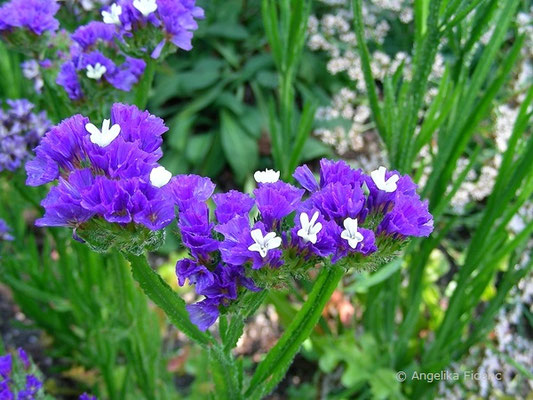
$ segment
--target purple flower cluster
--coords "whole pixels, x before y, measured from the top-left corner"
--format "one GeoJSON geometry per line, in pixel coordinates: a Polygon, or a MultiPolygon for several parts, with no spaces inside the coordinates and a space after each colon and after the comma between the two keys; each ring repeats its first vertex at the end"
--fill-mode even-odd
{"type": "Polygon", "coordinates": [[[0,357],[0,399],[5,400],[33,400],[42,390],[42,382],[36,376],[31,363],[25,351],[19,347],[15,357],[9,354],[0,357]],[[13,374],[22,374],[22,377],[17,376],[15,380],[13,374]],[[21,387],[16,387],[19,382],[23,382],[21,387]]]}
{"type": "Polygon", "coordinates": [[[0,219],[0,241],[11,241],[14,239],[12,235],[9,233],[11,230],[9,226],[7,224],[3,219],[0,219]]]}
{"type": "Polygon", "coordinates": [[[144,72],[146,64],[143,60],[122,55],[115,43],[116,34],[114,26],[100,22],[94,21],[78,28],[71,36],[73,42],[70,53],[70,59],[62,64],[55,83],[63,87],[72,101],[84,98],[84,87],[89,90],[95,85],[99,87],[108,87],[127,92],[137,83],[144,72]]]}
{"type": "Polygon", "coordinates": [[[29,157],[31,151],[39,142],[43,134],[48,130],[51,125],[44,111],[37,114],[33,113],[34,105],[27,100],[22,99],[18,100],[7,100],[8,109],[4,110],[0,109],[0,173],[4,170],[14,171],[22,166],[29,157]]]}
{"type": "Polygon", "coordinates": [[[200,329],[205,330],[215,322],[219,315],[220,306],[227,306],[236,299],[240,289],[258,290],[257,284],[263,286],[260,271],[282,271],[304,265],[313,265],[325,258],[331,258],[332,264],[346,258],[358,263],[378,252],[378,247],[392,241],[401,242],[411,236],[428,236],[433,229],[433,220],[427,209],[427,202],[422,202],[416,192],[416,186],[409,177],[381,168],[367,176],[360,170],[355,170],[342,161],[322,160],[318,183],[308,166],[299,167],[293,175],[304,190],[278,180],[279,173],[268,171],[256,173],[256,179],[259,183],[252,196],[236,191],[212,195],[215,187],[209,179],[192,175],[174,178],[168,186],[179,209],[178,225],[183,243],[189,250],[191,257],[177,261],[176,270],[179,285],[184,285],[187,280],[194,285],[198,295],[205,296],[202,301],[188,306],[191,319],[200,329]],[[209,219],[210,214],[206,203],[210,198],[215,203],[214,222],[209,219]]]}
{"type": "Polygon", "coordinates": [[[9,33],[18,28],[26,29],[36,35],[41,35],[46,32],[53,32],[57,30],[59,26],[59,22],[54,17],[59,9],[59,4],[54,0],[11,0],[3,5],[0,9],[0,33],[9,33]]]}
{"type": "Polygon", "coordinates": [[[26,164],[27,184],[33,187],[57,180],[58,184],[52,188],[41,204],[45,209],[45,216],[36,221],[37,226],[66,226],[77,228],[89,220],[96,219],[118,224],[123,227],[130,225],[140,225],[152,230],[160,230],[171,222],[175,215],[173,202],[163,188],[170,178],[170,173],[156,163],[161,157],[162,134],[168,130],[161,119],[135,107],[117,103],[112,106],[110,120],[104,120],[101,129],[90,123],[89,119],[81,115],[75,115],[63,121],[46,133],[39,146],[35,149],[36,157],[26,164]]]}
{"type": "MultiPolygon", "coordinates": [[[[183,245],[188,249],[190,257],[177,261],[176,270],[179,286],[189,282],[203,299],[187,307],[193,322],[202,330],[208,329],[217,319],[222,307],[228,307],[239,298],[239,293],[247,290],[256,291],[282,283],[287,277],[304,273],[308,267],[328,260],[345,265],[359,265],[395,252],[408,237],[429,235],[433,229],[433,220],[426,201],[421,201],[411,178],[381,167],[367,175],[341,161],[321,160],[319,182],[307,166],[298,167],[293,176],[303,189],[279,180],[279,173],[271,170],[254,173],[258,186],[250,195],[233,190],[226,193],[214,194],[215,186],[210,179],[194,175],[174,176],[157,162],[162,156],[162,135],[167,129],[162,120],[135,107],[116,103],[111,110],[111,119],[103,121],[101,130],[81,114],[70,117],[51,129],[35,150],[36,157],[26,164],[27,184],[33,187],[58,180],[42,203],[46,214],[35,223],[39,226],[70,226],[97,249],[87,235],[96,232],[93,236],[105,242],[123,234],[126,243],[135,240],[138,226],[153,233],[165,227],[178,215],[177,223],[183,245]],[[212,216],[208,202],[214,202],[214,211],[212,216]],[[101,238],[108,231],[110,236],[101,238]]],[[[123,242],[117,243],[123,251],[134,251],[123,242]]],[[[111,246],[104,242],[103,251],[111,246]]]]}
{"type": "MultiPolygon", "coordinates": [[[[206,202],[212,197],[215,186],[209,179],[193,175],[186,175],[173,177],[168,186],[169,192],[178,208],[179,212],[178,226],[180,230],[183,244],[189,249],[192,258],[179,260],[176,266],[176,272],[179,284],[184,285],[186,280],[196,285],[196,292],[206,297],[203,301],[187,306],[192,321],[202,329],[206,329],[214,323],[219,316],[219,305],[227,305],[238,297],[238,291],[241,286],[253,291],[259,290],[250,279],[245,276],[245,270],[243,265],[230,265],[220,262],[219,249],[220,243],[215,237],[215,224],[210,222],[209,209],[206,202]]],[[[233,207],[247,213],[253,205],[252,199],[245,197],[236,197],[233,207]]],[[[246,217],[248,233],[250,228],[246,217]]],[[[215,195],[215,199],[220,199],[220,195],[215,195]]],[[[233,196],[233,192],[229,192],[228,196],[233,196]]]]}
{"type": "Polygon", "coordinates": [[[191,50],[193,33],[198,27],[196,20],[204,18],[204,10],[195,5],[196,0],[119,0],[102,12],[103,21],[111,26],[116,26],[126,43],[133,48],[148,52],[152,58],[159,58],[166,44],[171,43],[177,48],[185,50],[191,50]]]}

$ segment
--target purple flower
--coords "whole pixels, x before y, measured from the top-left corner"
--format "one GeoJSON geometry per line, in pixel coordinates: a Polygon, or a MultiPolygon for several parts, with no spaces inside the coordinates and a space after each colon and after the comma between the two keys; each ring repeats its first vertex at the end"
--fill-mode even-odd
{"type": "Polygon", "coordinates": [[[215,215],[219,223],[223,224],[229,221],[235,216],[246,216],[253,207],[255,203],[253,199],[248,195],[235,190],[232,190],[226,193],[213,195],[213,200],[216,206],[215,215]]]}
{"type": "Polygon", "coordinates": [[[0,9],[0,32],[10,31],[16,28],[24,28],[29,30],[35,34],[40,35],[48,31],[52,32],[57,30],[59,26],[59,22],[53,17],[59,9],[59,4],[54,0],[11,0],[3,5],[0,9]]]}
{"type": "Polygon", "coordinates": [[[0,399],[5,400],[14,400],[14,395],[12,391],[10,389],[8,384],[9,380],[3,380],[5,381],[0,381],[0,399]]]}
{"type": "Polygon", "coordinates": [[[88,169],[78,170],[71,173],[68,179],[60,178],[57,186],[51,188],[47,196],[40,204],[45,208],[45,215],[35,222],[36,226],[42,227],[47,226],[63,226],[76,227],[88,220],[96,213],[81,206],[82,197],[82,193],[93,185],[94,181],[93,177],[88,169]]]}
{"type": "Polygon", "coordinates": [[[327,257],[335,253],[338,233],[337,224],[333,221],[326,221],[317,209],[303,211],[295,216],[294,223],[294,227],[291,231],[291,245],[296,246],[301,256],[307,258],[313,255],[321,257],[327,257]]]}
{"type": "Polygon", "coordinates": [[[261,214],[262,220],[266,226],[270,229],[275,226],[278,226],[280,221],[286,216],[295,211],[305,191],[279,180],[278,182],[261,184],[258,188],[253,191],[256,199],[256,204],[261,214]]]}
{"type": "Polygon", "coordinates": [[[8,355],[0,356],[0,376],[4,379],[8,378],[10,376],[12,369],[12,358],[11,354],[6,354],[8,355]]]}
{"type": "Polygon", "coordinates": [[[64,89],[71,100],[79,100],[83,98],[84,94],[80,83],[78,79],[76,68],[74,62],[68,61],[61,65],[59,73],[56,79],[56,83],[64,88],[64,89]]]}
{"type": "Polygon", "coordinates": [[[325,159],[320,160],[320,185],[322,188],[331,183],[340,183],[344,185],[348,185],[360,187],[362,183],[361,180],[363,174],[361,170],[355,170],[343,161],[333,161],[325,159]]]}
{"type": "Polygon", "coordinates": [[[56,82],[63,87],[72,100],[81,100],[84,96],[81,87],[81,82],[84,82],[84,86],[87,90],[112,88],[127,92],[137,83],[144,72],[146,64],[143,60],[125,56],[120,52],[114,41],[117,34],[114,26],[101,22],[94,21],[86,25],[79,27],[71,36],[75,43],[71,48],[70,57],[61,67],[56,82]],[[113,59],[106,57],[100,50],[104,51],[109,50],[105,53],[113,54],[113,59]],[[112,86],[101,85],[105,82],[112,86]]]}
{"type": "Polygon", "coordinates": [[[80,395],[79,400],[97,400],[96,396],[93,396],[86,393],[82,393],[84,394],[80,395]]]}
{"type": "Polygon", "coordinates": [[[71,117],[63,121],[58,125],[52,128],[43,138],[40,144],[35,150],[36,154],[36,158],[26,164],[26,170],[28,174],[27,184],[31,186],[38,186],[52,181],[58,178],[60,168],[67,171],[74,170],[81,166],[86,159],[85,148],[89,143],[86,137],[88,133],[85,128],[85,124],[89,123],[89,119],[78,114],[71,117]]]}
{"type": "Polygon", "coordinates": [[[186,308],[189,313],[191,320],[200,330],[205,331],[212,325],[215,323],[219,315],[219,303],[217,299],[206,299],[200,302],[186,306],[186,308]]]}
{"type": "Polygon", "coordinates": [[[192,42],[193,32],[199,27],[195,19],[204,19],[204,14],[203,9],[195,6],[195,0],[157,0],[158,12],[166,32],[170,37],[170,41],[177,47],[187,51],[192,49],[192,42]]]}
{"type": "Polygon", "coordinates": [[[333,263],[344,257],[350,253],[359,253],[366,256],[377,251],[374,232],[368,229],[359,227],[357,219],[346,218],[343,223],[343,229],[337,225],[335,236],[337,240],[337,251],[332,260],[333,263]]]}
{"type": "MultiPolygon", "coordinates": [[[[204,13],[201,8],[195,6],[196,0],[158,0],[139,2],[132,0],[121,0],[116,3],[120,8],[119,20],[124,38],[127,42],[130,37],[134,37],[133,42],[137,50],[149,52],[152,58],[159,58],[166,44],[171,43],[179,49],[188,50],[192,49],[191,41],[194,32],[198,27],[196,19],[204,19],[204,13]],[[158,34],[154,35],[152,30],[150,35],[143,34],[138,31],[146,30],[148,25],[156,27],[158,34]]],[[[113,10],[105,10],[109,12],[113,10]]]]}
{"type": "Polygon", "coordinates": [[[0,172],[4,170],[14,171],[21,167],[28,159],[30,155],[30,151],[38,144],[42,136],[51,125],[46,116],[45,112],[37,113],[33,113],[34,105],[25,99],[18,100],[7,100],[6,102],[9,107],[5,111],[0,109],[0,172]]]}
{"type": "Polygon", "coordinates": [[[111,110],[111,120],[112,124],[118,124],[121,128],[121,136],[128,142],[137,142],[139,148],[148,153],[162,155],[161,147],[162,143],[162,136],[168,129],[165,125],[162,119],[151,114],[147,111],[142,111],[135,106],[131,105],[126,105],[119,103],[115,103],[111,110]]]}
{"type": "Polygon", "coordinates": [[[178,279],[178,284],[182,287],[187,279],[189,283],[195,285],[202,290],[202,288],[212,285],[214,283],[215,277],[206,267],[200,264],[193,260],[189,259],[182,259],[177,262],[176,267],[176,275],[178,279]]]}
{"type": "Polygon", "coordinates": [[[188,247],[192,256],[200,260],[207,260],[210,258],[209,254],[217,250],[219,243],[217,240],[213,239],[211,235],[213,224],[209,223],[209,210],[206,203],[193,203],[183,211],[180,211],[178,225],[180,229],[184,245],[188,247]]]}
{"type": "Polygon", "coordinates": [[[199,202],[204,202],[208,200],[214,192],[215,186],[209,178],[204,178],[197,175],[178,175],[173,178],[167,186],[174,201],[180,211],[187,209],[192,204],[199,202]]]}
{"type": "Polygon", "coordinates": [[[27,163],[28,185],[37,186],[59,178],[59,184],[52,188],[42,203],[45,209],[45,215],[35,223],[39,226],[68,226],[76,228],[93,217],[99,217],[109,222],[123,225],[133,223],[142,225],[151,230],[161,230],[174,219],[174,202],[163,187],[165,183],[158,174],[151,174],[155,171],[168,173],[170,179],[171,174],[156,163],[161,156],[161,136],[167,129],[162,120],[136,108],[117,103],[113,105],[110,120],[105,120],[101,129],[90,123],[88,119],[80,115],[76,115],[62,122],[47,133],[37,148],[35,159],[27,163]]]}
{"type": "Polygon", "coordinates": [[[267,231],[263,223],[257,222],[252,229],[250,225],[248,217],[240,216],[235,216],[233,219],[224,224],[217,225],[214,230],[224,235],[224,240],[220,243],[219,247],[223,261],[231,265],[243,265],[251,261],[253,269],[259,269],[267,265],[276,268],[281,266],[282,262],[281,258],[282,252],[278,249],[279,245],[271,248],[268,246],[262,246],[262,252],[249,249],[254,245],[264,245],[265,243],[258,243],[268,235],[267,231]],[[261,233],[260,237],[254,238],[252,232],[257,230],[261,233]]]}
{"type": "Polygon", "coordinates": [[[363,209],[365,198],[362,190],[358,185],[354,186],[340,182],[333,182],[328,184],[319,191],[312,194],[309,200],[313,207],[319,210],[324,217],[329,220],[334,220],[340,223],[347,217],[356,218],[363,209]]]}
{"type": "Polygon", "coordinates": [[[433,218],[428,209],[428,200],[422,201],[416,196],[398,196],[392,208],[384,217],[377,230],[378,234],[383,233],[399,237],[406,237],[410,236],[419,237],[426,237],[430,235],[433,230],[433,218]]]}
{"type": "Polygon", "coordinates": [[[76,43],[80,45],[82,50],[85,51],[92,47],[100,41],[105,42],[113,42],[114,38],[116,35],[115,28],[111,25],[101,22],[93,21],[88,24],[80,27],[70,36],[76,43]]]}
{"type": "Polygon", "coordinates": [[[293,176],[300,185],[304,188],[310,192],[314,192],[319,190],[319,186],[313,174],[307,165],[303,165],[296,168],[295,172],[294,172],[293,176]]]}
{"type": "Polygon", "coordinates": [[[42,387],[42,382],[33,375],[26,375],[26,384],[25,389],[18,393],[18,400],[31,400],[35,399],[35,396],[42,387]]]}
{"type": "Polygon", "coordinates": [[[19,358],[23,364],[24,368],[27,369],[30,367],[30,362],[27,354],[24,349],[19,347],[17,350],[17,351],[19,358]]]}
{"type": "Polygon", "coordinates": [[[14,239],[12,235],[9,234],[9,233],[11,229],[3,219],[0,219],[0,241],[11,241],[14,239]]]}

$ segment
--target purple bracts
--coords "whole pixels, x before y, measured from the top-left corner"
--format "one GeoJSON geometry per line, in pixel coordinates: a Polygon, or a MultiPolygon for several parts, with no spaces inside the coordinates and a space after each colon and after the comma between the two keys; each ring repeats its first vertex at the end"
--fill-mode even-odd
{"type": "Polygon", "coordinates": [[[59,4],[54,0],[11,0],[3,5],[0,9],[0,32],[10,31],[16,28],[28,29],[36,35],[40,35],[48,31],[55,32],[59,27],[59,22],[53,17],[59,9],[59,4]]]}
{"type": "Polygon", "coordinates": [[[111,113],[111,120],[104,124],[101,131],[95,126],[90,124],[88,118],[78,115],[68,118],[50,130],[35,150],[37,156],[26,164],[27,184],[33,186],[41,185],[58,179],[58,185],[52,188],[47,196],[41,203],[45,209],[45,215],[35,223],[39,226],[68,226],[76,228],[92,218],[101,218],[110,223],[125,225],[132,223],[142,225],[151,230],[161,230],[174,219],[174,203],[162,188],[151,183],[150,173],[159,166],[157,162],[162,154],[160,146],[162,142],[161,136],[167,129],[162,120],[138,109],[134,106],[129,106],[118,103],[113,105],[111,113]],[[108,141],[104,137],[115,133],[115,137],[108,141]]]}
{"type": "Polygon", "coordinates": [[[38,144],[41,138],[51,125],[44,111],[37,114],[33,112],[34,105],[25,99],[18,100],[6,100],[8,107],[6,111],[0,109],[0,172],[6,170],[14,172],[19,168],[29,159],[31,150],[38,144]]]}
{"type": "Polygon", "coordinates": [[[121,53],[115,43],[115,39],[120,40],[119,35],[114,26],[103,22],[93,21],[88,24],[80,27],[70,36],[73,41],[70,52],[70,58],[62,64],[56,80],[57,85],[62,86],[71,100],[81,100],[85,95],[82,89],[82,81],[88,90],[104,88],[112,88],[127,92],[138,82],[145,70],[146,64],[144,60],[126,56],[121,53]],[[113,60],[103,54],[114,54],[113,60]]]}
{"type": "Polygon", "coordinates": [[[154,1],[154,9],[144,10],[137,9],[134,4],[134,0],[119,0],[116,4],[122,9],[119,18],[121,33],[126,39],[137,34],[137,31],[145,29],[150,25],[161,31],[156,42],[147,45],[145,50],[149,52],[150,56],[155,59],[159,58],[166,44],[170,43],[177,48],[188,51],[192,49],[192,43],[193,33],[198,27],[196,20],[204,18],[204,10],[195,5],[196,0],[160,0],[154,1]]]}
{"type": "Polygon", "coordinates": [[[31,365],[30,361],[26,353],[22,348],[18,348],[16,353],[0,356],[0,399],[5,400],[32,400],[43,394],[41,390],[43,386],[42,382],[36,376],[29,372],[31,365]]]}

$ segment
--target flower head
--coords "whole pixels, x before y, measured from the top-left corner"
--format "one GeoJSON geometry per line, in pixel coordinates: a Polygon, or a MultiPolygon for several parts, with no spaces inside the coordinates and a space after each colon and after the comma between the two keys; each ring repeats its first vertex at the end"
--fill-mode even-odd
{"type": "Polygon", "coordinates": [[[41,35],[45,32],[53,32],[57,30],[59,26],[59,22],[54,17],[59,8],[59,4],[54,0],[12,0],[3,4],[0,10],[0,33],[9,32],[17,28],[26,29],[37,35],[41,35]]]}
{"type": "MultiPolygon", "coordinates": [[[[195,5],[195,0],[120,0],[116,3],[121,9],[121,13],[117,15],[120,22],[115,24],[120,26],[121,32],[129,50],[135,54],[148,52],[152,58],[159,58],[163,52],[164,47],[169,43],[180,49],[187,50],[192,49],[192,42],[193,33],[198,27],[196,20],[204,17],[204,11],[195,5]]],[[[116,21],[109,15],[106,19],[116,21]]]]}
{"type": "MultiPolygon", "coordinates": [[[[27,184],[35,187],[58,179],[58,184],[51,189],[48,195],[41,203],[45,209],[45,215],[35,223],[39,226],[69,226],[75,228],[77,235],[90,234],[94,225],[117,224],[121,227],[129,225],[133,231],[141,229],[152,231],[161,230],[175,218],[173,201],[163,186],[170,178],[157,162],[161,156],[161,136],[167,129],[162,120],[135,107],[118,103],[113,105],[110,118],[103,121],[101,130],[84,116],[76,115],[63,121],[48,132],[35,150],[37,156],[26,164],[27,184]]],[[[129,235],[126,230],[123,235],[129,235]]]]}
{"type": "Polygon", "coordinates": [[[6,103],[8,107],[5,111],[0,108],[0,172],[6,170],[14,172],[24,164],[30,156],[31,149],[35,147],[51,124],[47,117],[45,112],[33,113],[34,105],[25,99],[18,100],[7,100],[6,103]]]}

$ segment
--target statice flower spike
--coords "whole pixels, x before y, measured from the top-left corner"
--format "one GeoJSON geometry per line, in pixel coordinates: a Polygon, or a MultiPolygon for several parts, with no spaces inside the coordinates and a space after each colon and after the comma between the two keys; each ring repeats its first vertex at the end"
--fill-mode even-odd
{"type": "Polygon", "coordinates": [[[121,129],[120,125],[116,124],[110,127],[110,120],[104,118],[101,132],[93,123],[87,123],[85,126],[86,130],[90,133],[90,141],[95,144],[101,147],[106,147],[114,141],[120,133],[121,129]]]}
{"type": "Polygon", "coordinates": [[[254,174],[254,179],[255,179],[257,183],[274,183],[278,181],[280,177],[280,173],[281,172],[270,169],[266,169],[263,171],[256,171],[254,174]]]}
{"type": "Polygon", "coordinates": [[[264,236],[260,229],[255,229],[250,232],[251,236],[255,243],[248,247],[249,250],[259,252],[261,257],[265,258],[269,250],[275,249],[281,246],[282,241],[280,237],[277,237],[276,232],[269,232],[264,236]]]}
{"type": "Polygon", "coordinates": [[[310,221],[308,214],[303,211],[300,215],[300,222],[302,227],[298,230],[297,235],[302,238],[306,242],[310,242],[315,245],[317,241],[317,235],[322,229],[322,225],[320,222],[316,222],[320,214],[316,210],[310,221]]]}
{"type": "Polygon", "coordinates": [[[351,248],[355,249],[358,243],[363,241],[364,237],[358,230],[358,223],[357,219],[346,218],[343,224],[345,228],[342,232],[340,237],[347,241],[351,248]]]}
{"type": "Polygon", "coordinates": [[[386,179],[385,175],[386,173],[386,167],[381,166],[376,170],[372,171],[370,175],[373,181],[378,189],[390,193],[395,192],[397,188],[397,183],[401,177],[399,175],[395,174],[386,179]]]}
{"type": "Polygon", "coordinates": [[[145,17],[156,11],[158,6],[157,5],[156,0],[134,0],[133,2],[133,6],[145,17]]]}
{"type": "Polygon", "coordinates": [[[101,14],[103,18],[103,22],[107,24],[119,25],[121,24],[120,17],[121,13],[122,15],[122,7],[119,5],[114,3],[110,6],[109,11],[102,11],[101,14]]]}
{"type": "Polygon", "coordinates": [[[150,181],[153,186],[160,188],[164,186],[170,181],[172,177],[172,173],[164,168],[163,166],[160,166],[153,169],[152,170],[150,174],[150,181]]]}

